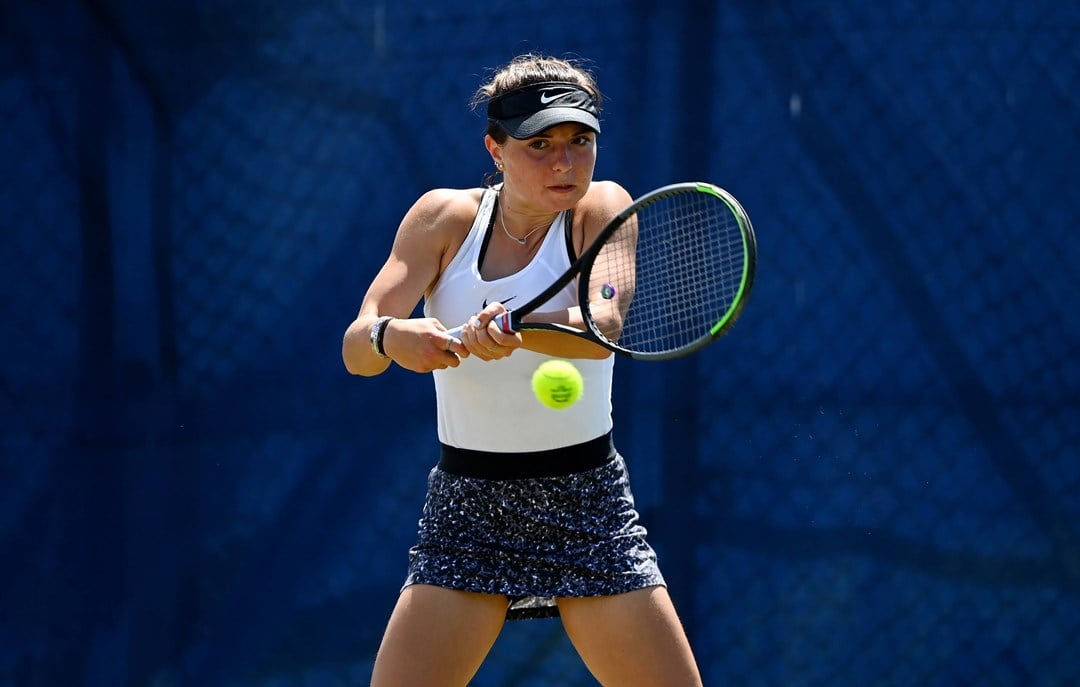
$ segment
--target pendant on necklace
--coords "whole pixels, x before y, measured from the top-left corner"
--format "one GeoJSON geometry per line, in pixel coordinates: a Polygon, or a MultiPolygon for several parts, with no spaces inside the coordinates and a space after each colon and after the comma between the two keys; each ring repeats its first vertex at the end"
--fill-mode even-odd
{"type": "MultiPolygon", "coordinates": [[[[505,221],[505,211],[502,207],[497,209],[500,224],[507,237],[515,241],[521,246],[525,246],[529,237],[540,229],[550,225],[547,223],[542,223],[536,226],[524,236],[519,238],[511,234],[508,230],[505,221]]],[[[500,191],[500,200],[501,198],[501,189],[500,191]]]]}

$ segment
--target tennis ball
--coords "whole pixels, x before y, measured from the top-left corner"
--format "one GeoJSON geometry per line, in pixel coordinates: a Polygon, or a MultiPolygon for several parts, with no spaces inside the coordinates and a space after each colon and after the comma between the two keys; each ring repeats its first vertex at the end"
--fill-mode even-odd
{"type": "Polygon", "coordinates": [[[555,409],[564,409],[576,403],[583,393],[583,379],[577,368],[567,360],[548,360],[540,365],[535,371],[532,377],[532,389],[539,401],[546,406],[555,409]]]}

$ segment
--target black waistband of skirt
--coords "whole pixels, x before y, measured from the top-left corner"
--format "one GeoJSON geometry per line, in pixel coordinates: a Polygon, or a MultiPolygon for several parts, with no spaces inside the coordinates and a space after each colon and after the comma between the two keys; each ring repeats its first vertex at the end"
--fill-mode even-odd
{"type": "Polygon", "coordinates": [[[548,450],[506,453],[464,449],[441,444],[441,453],[438,465],[443,471],[460,476],[500,480],[563,476],[603,466],[616,457],[611,432],[597,438],[580,444],[548,450]]]}

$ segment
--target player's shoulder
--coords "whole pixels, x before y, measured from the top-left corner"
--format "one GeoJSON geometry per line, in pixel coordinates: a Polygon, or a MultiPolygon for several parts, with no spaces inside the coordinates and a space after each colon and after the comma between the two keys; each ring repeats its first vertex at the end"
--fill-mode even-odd
{"type": "Polygon", "coordinates": [[[616,213],[628,206],[632,201],[630,194],[624,187],[615,181],[605,180],[598,180],[592,182],[582,202],[588,209],[598,209],[616,213]]]}
{"type": "Polygon", "coordinates": [[[466,217],[470,219],[475,214],[483,193],[485,189],[479,188],[458,189],[454,188],[434,188],[421,195],[414,204],[413,211],[429,220],[447,220],[455,223],[466,217]]]}
{"type": "Polygon", "coordinates": [[[578,205],[575,211],[581,218],[588,231],[597,231],[632,203],[632,198],[626,189],[615,181],[592,181],[587,192],[578,205]]]}
{"type": "Polygon", "coordinates": [[[460,227],[462,223],[471,223],[484,192],[482,188],[459,189],[455,188],[436,188],[425,192],[413,203],[413,207],[409,208],[408,217],[428,231],[460,227]]]}

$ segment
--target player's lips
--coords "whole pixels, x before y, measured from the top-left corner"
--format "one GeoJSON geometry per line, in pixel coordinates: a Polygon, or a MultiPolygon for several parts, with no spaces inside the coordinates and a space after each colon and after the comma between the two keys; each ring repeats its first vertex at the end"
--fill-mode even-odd
{"type": "Polygon", "coordinates": [[[554,192],[559,193],[569,193],[574,191],[578,187],[574,184],[563,184],[559,185],[554,185],[548,186],[548,189],[554,192]]]}

